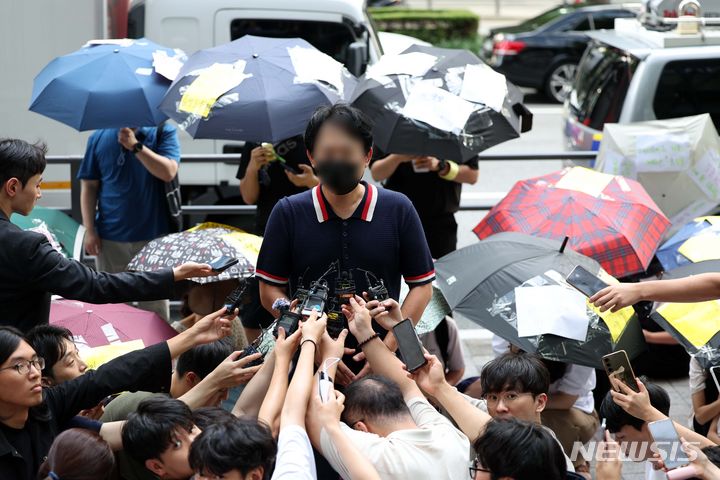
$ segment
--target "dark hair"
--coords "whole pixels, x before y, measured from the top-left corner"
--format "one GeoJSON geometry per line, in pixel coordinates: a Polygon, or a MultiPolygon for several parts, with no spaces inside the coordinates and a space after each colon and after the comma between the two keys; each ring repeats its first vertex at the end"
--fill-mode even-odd
{"type": "Polygon", "coordinates": [[[379,375],[368,375],[348,385],[345,390],[345,407],[341,418],[348,424],[362,420],[377,420],[409,416],[410,412],[404,400],[403,395],[399,387],[394,381],[379,375]]]}
{"type": "MultiPolygon", "coordinates": [[[[614,402],[610,392],[608,391],[600,407],[599,416],[606,419],[606,427],[612,433],[618,432],[624,425],[629,425],[639,431],[646,422],[629,414],[614,402]]],[[[647,383],[645,377],[640,377],[648,392],[649,398],[651,405],[665,415],[669,415],[670,405],[670,399],[668,394],[661,386],[651,383],[647,383]]]]}
{"type": "Polygon", "coordinates": [[[264,478],[269,478],[277,451],[277,445],[268,426],[253,418],[233,418],[232,420],[210,425],[195,439],[190,449],[189,462],[192,469],[202,474],[223,475],[236,469],[244,476],[257,467],[264,467],[264,478]]]}
{"type": "Polygon", "coordinates": [[[701,450],[707,457],[710,462],[716,466],[720,466],[720,446],[714,445],[716,446],[712,446],[706,447],[701,450]]]}
{"type": "Polygon", "coordinates": [[[43,172],[46,167],[46,161],[45,156],[47,152],[46,144],[39,142],[34,145],[19,139],[0,139],[0,187],[12,178],[17,178],[24,188],[30,177],[43,172]]]}
{"type": "Polygon", "coordinates": [[[23,333],[15,327],[7,326],[0,326],[0,364],[4,363],[9,358],[12,356],[19,346],[21,341],[25,340],[23,333]]]}
{"type": "Polygon", "coordinates": [[[474,445],[481,466],[489,470],[493,479],[504,477],[509,477],[515,480],[533,480],[537,479],[552,480],[558,480],[566,478],[567,464],[563,451],[556,439],[540,425],[513,418],[495,418],[487,424],[483,434],[476,440],[474,445]]]}
{"type": "Polygon", "coordinates": [[[329,106],[322,106],[316,109],[308,123],[306,129],[304,136],[304,141],[306,149],[313,154],[317,136],[322,126],[326,123],[333,124],[340,127],[352,137],[362,142],[366,155],[371,149],[373,144],[372,125],[370,121],[363,112],[346,104],[339,103],[329,106]]]}
{"type": "Polygon", "coordinates": [[[193,410],[193,415],[194,423],[199,429],[204,430],[214,424],[232,420],[235,418],[233,414],[226,410],[220,407],[203,407],[193,410]]]}
{"type": "Polygon", "coordinates": [[[53,368],[58,361],[67,353],[67,348],[64,339],[73,342],[72,333],[66,328],[54,325],[46,324],[34,326],[27,334],[27,341],[40,357],[44,358],[45,362],[45,367],[41,373],[45,376],[53,378],[53,368]]]}
{"type": "Polygon", "coordinates": [[[233,346],[226,338],[209,343],[196,346],[180,355],[177,361],[176,368],[176,372],[180,378],[188,372],[194,372],[201,379],[205,378],[211,372],[224,360],[233,352],[233,346]]]}
{"type": "Polygon", "coordinates": [[[77,428],[72,428],[61,433],[55,438],[49,450],[47,458],[40,467],[38,475],[39,479],[48,479],[51,471],[63,480],[106,480],[111,478],[115,464],[115,457],[108,443],[94,431],[77,428]]]}
{"type": "Polygon", "coordinates": [[[464,379],[459,382],[456,386],[457,390],[461,393],[465,393],[466,390],[473,384],[479,380],[480,380],[480,376],[473,376],[464,379]]]}
{"type": "Polygon", "coordinates": [[[548,393],[550,382],[550,375],[547,368],[543,363],[539,356],[525,352],[519,353],[507,352],[490,361],[483,366],[480,377],[483,394],[497,393],[513,389],[519,393],[530,393],[534,396],[544,393],[548,393]]]}
{"type": "Polygon", "coordinates": [[[554,383],[564,377],[567,371],[569,366],[567,363],[541,358],[542,363],[545,365],[548,370],[549,374],[550,384],[554,383]]]}
{"type": "Polygon", "coordinates": [[[156,459],[171,446],[173,437],[178,430],[183,429],[190,432],[194,426],[192,413],[189,407],[182,401],[165,397],[152,397],[140,402],[136,411],[130,414],[122,430],[122,441],[124,450],[134,459],[142,464],[149,459],[156,459]]]}

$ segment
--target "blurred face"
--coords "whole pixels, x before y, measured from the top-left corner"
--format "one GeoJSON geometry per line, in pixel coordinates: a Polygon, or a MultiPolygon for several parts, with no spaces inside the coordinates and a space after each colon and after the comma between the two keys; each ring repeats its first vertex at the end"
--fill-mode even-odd
{"type": "Polygon", "coordinates": [[[313,152],[309,152],[312,164],[316,170],[322,183],[334,193],[341,195],[349,193],[361,179],[372,155],[372,151],[366,154],[362,141],[352,136],[341,127],[332,123],[325,123],[318,132],[313,152]]]}
{"type": "Polygon", "coordinates": [[[222,475],[206,474],[197,473],[193,480],[263,480],[263,470],[260,466],[256,469],[249,471],[247,475],[243,476],[236,468],[222,475]]]}
{"type": "Polygon", "coordinates": [[[83,374],[87,369],[87,365],[80,357],[79,352],[74,342],[66,339],[63,339],[66,354],[52,367],[53,379],[55,384],[59,384],[76,378],[83,374]]]}
{"type": "Polygon", "coordinates": [[[27,363],[38,358],[33,348],[26,341],[21,341],[17,349],[0,367],[0,411],[11,411],[18,408],[27,408],[39,405],[42,401],[42,390],[40,369],[36,365],[27,363]],[[20,374],[17,369],[24,371],[20,374]]]}
{"type": "Polygon", "coordinates": [[[42,178],[42,174],[38,174],[31,177],[24,186],[17,178],[12,178],[5,183],[5,193],[11,198],[13,211],[25,215],[30,214],[38,200],[42,197],[41,188],[42,178]]]}
{"type": "Polygon", "coordinates": [[[621,444],[625,454],[635,460],[643,460],[635,458],[644,454],[645,461],[654,455],[650,448],[642,448],[654,441],[651,436],[647,427],[647,423],[644,423],[640,430],[635,429],[633,426],[625,425],[617,432],[614,435],[616,441],[621,444]]]}
{"type": "Polygon", "coordinates": [[[151,459],[146,461],[146,467],[162,479],[173,480],[183,480],[193,476],[194,472],[189,465],[189,452],[193,441],[201,432],[198,427],[194,426],[190,432],[180,428],[173,434],[171,446],[161,454],[159,459],[151,459]]]}
{"type": "Polygon", "coordinates": [[[485,395],[489,414],[494,418],[497,417],[502,418],[513,417],[522,420],[537,423],[539,414],[544,409],[547,399],[546,394],[541,394],[534,397],[530,392],[519,392],[512,390],[507,390],[499,393],[489,393],[485,395]]]}

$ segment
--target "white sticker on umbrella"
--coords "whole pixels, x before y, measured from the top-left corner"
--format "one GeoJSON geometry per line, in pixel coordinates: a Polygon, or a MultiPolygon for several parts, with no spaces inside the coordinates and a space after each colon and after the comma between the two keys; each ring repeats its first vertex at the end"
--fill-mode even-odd
{"type": "Polygon", "coordinates": [[[366,74],[367,78],[376,78],[391,75],[407,74],[413,76],[423,76],[436,62],[438,57],[422,52],[410,52],[412,53],[399,54],[395,55],[391,54],[386,54],[381,57],[380,61],[368,67],[366,74]]]}
{"type": "Polygon", "coordinates": [[[468,64],[465,68],[465,72],[460,95],[463,98],[472,102],[481,103],[498,112],[501,111],[504,101],[508,93],[506,80],[504,75],[496,72],[491,68],[484,64],[468,64]]]}
{"type": "Polygon", "coordinates": [[[457,134],[463,130],[468,119],[477,106],[443,89],[426,84],[420,83],[413,89],[408,97],[402,112],[404,116],[429,124],[439,129],[457,134]]]}
{"type": "Polygon", "coordinates": [[[633,161],[615,150],[607,149],[601,154],[601,163],[602,167],[600,170],[605,173],[616,175],[620,175],[632,179],[637,179],[637,174],[635,164],[633,161]]]}
{"type": "Polygon", "coordinates": [[[688,172],[688,175],[709,198],[715,201],[720,201],[720,154],[714,150],[708,149],[705,153],[688,172]]]}
{"type": "Polygon", "coordinates": [[[589,324],[586,296],[573,289],[558,285],[547,285],[532,287],[518,287],[514,289],[517,315],[517,328],[519,337],[531,337],[546,334],[552,334],[580,341],[585,341],[589,324]]]}
{"type": "Polygon", "coordinates": [[[121,342],[121,340],[115,329],[113,325],[109,323],[101,325],[101,329],[109,343],[112,344],[121,342]]]}
{"type": "Polygon", "coordinates": [[[343,79],[343,65],[335,60],[331,57],[313,48],[308,48],[297,46],[287,48],[296,76],[295,81],[298,83],[305,83],[324,82],[334,87],[340,95],[343,95],[344,86],[343,79]]]}
{"type": "Polygon", "coordinates": [[[639,135],[636,139],[636,167],[638,172],[675,172],[682,171],[690,167],[692,150],[688,134],[679,134],[645,135],[639,135]]]}
{"type": "Polygon", "coordinates": [[[138,75],[148,76],[152,75],[153,71],[153,69],[149,67],[140,67],[136,68],[135,73],[138,75]]]}
{"type": "Polygon", "coordinates": [[[181,59],[184,55],[180,50],[177,55],[170,57],[165,50],[158,50],[152,53],[153,61],[153,66],[156,73],[172,81],[176,79],[183,64],[181,59]]]}

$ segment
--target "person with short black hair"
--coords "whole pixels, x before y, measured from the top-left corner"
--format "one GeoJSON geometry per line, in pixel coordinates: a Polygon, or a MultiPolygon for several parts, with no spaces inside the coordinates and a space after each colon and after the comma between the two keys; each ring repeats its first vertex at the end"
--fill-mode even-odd
{"type": "Polygon", "coordinates": [[[200,432],[194,423],[193,415],[189,407],[181,401],[164,397],[153,397],[142,401],[135,412],[130,414],[122,430],[123,449],[133,460],[144,467],[158,477],[167,480],[182,480],[190,478],[194,474],[188,459],[191,445],[200,432]]]}
{"type": "Polygon", "coordinates": [[[195,425],[202,431],[213,424],[229,421],[235,418],[232,413],[220,407],[201,407],[193,410],[193,417],[195,425]]]}
{"type": "Polygon", "coordinates": [[[477,455],[470,470],[474,480],[506,479],[517,480],[564,480],[567,476],[565,457],[561,447],[549,432],[536,423],[510,417],[508,418],[497,418],[487,423],[483,432],[473,444],[477,455]]]}
{"type": "Polygon", "coordinates": [[[256,419],[248,418],[236,418],[229,421],[211,425],[198,436],[192,444],[189,461],[192,468],[196,473],[198,480],[214,479],[219,477],[229,480],[263,480],[268,478],[272,469],[277,451],[277,446],[269,427],[256,419]]]}
{"type": "MultiPolygon", "coordinates": [[[[391,298],[399,299],[401,276],[411,288],[402,305],[403,315],[418,322],[432,294],[431,283],[435,276],[432,259],[418,215],[409,199],[401,194],[376,187],[361,180],[372,155],[372,128],[366,117],[357,109],[341,104],[318,108],[308,123],[305,134],[306,148],[321,183],[311,190],[280,200],[271,213],[257,262],[256,275],[261,280],[260,293],[265,309],[280,313],[272,308],[276,300],[291,297],[299,285],[301,277],[307,283],[318,280],[334,262],[338,262],[337,271],[329,273],[325,278],[332,287],[340,274],[349,274],[354,281],[356,293],[369,292],[369,278],[362,271],[368,271],[383,281],[391,298]]],[[[364,366],[346,356],[338,371],[337,383],[347,385],[364,366]]],[[[395,350],[394,337],[390,336],[387,343],[395,350]]],[[[355,340],[350,338],[348,347],[355,347],[355,340]]]]}
{"type": "Polygon", "coordinates": [[[42,174],[46,165],[46,146],[42,144],[32,144],[16,139],[0,139],[0,246],[0,309],[3,313],[3,322],[26,332],[36,325],[48,323],[51,293],[60,295],[68,299],[75,299],[97,304],[144,300],[168,299],[175,296],[175,282],[191,278],[216,275],[208,265],[190,262],[174,268],[164,268],[156,272],[136,273],[125,272],[116,274],[98,273],[79,262],[66,258],[52,247],[45,235],[23,230],[9,221],[13,213],[28,216],[41,196],[42,174]]]}
{"type": "Polygon", "coordinates": [[[50,386],[73,379],[81,375],[87,370],[87,366],[80,356],[77,347],[74,342],[72,333],[66,328],[51,324],[46,325],[39,325],[31,329],[26,335],[29,343],[40,357],[45,358],[45,367],[42,372],[43,385],[50,386]]]}
{"type": "Polygon", "coordinates": [[[44,480],[109,480],[113,477],[115,466],[115,458],[109,444],[99,435],[95,432],[78,428],[72,428],[61,433],[56,437],[51,446],[46,459],[40,467],[37,477],[44,480]]]}

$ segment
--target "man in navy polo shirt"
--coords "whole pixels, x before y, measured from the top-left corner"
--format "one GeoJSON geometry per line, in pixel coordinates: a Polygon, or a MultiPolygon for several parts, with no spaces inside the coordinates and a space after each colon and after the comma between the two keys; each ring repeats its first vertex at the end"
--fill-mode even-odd
{"type": "MultiPolygon", "coordinates": [[[[405,195],[372,186],[360,180],[372,156],[372,137],[370,124],[360,111],[346,105],[339,104],[319,108],[309,122],[305,134],[305,142],[309,158],[322,184],[312,189],[280,200],[273,210],[267,223],[263,244],[258,258],[256,274],[261,280],[260,290],[263,306],[270,311],[277,298],[286,298],[294,292],[301,276],[306,287],[325,272],[332,262],[338,261],[339,269],[352,275],[358,292],[368,291],[367,278],[363,271],[368,271],[384,281],[391,298],[399,299],[401,276],[411,288],[402,306],[403,316],[418,321],[431,297],[434,268],[420,220],[413,206],[405,195]]],[[[343,383],[353,379],[353,374],[342,365],[338,370],[338,382],[343,383]]],[[[332,289],[338,273],[331,273],[326,278],[332,289]]],[[[387,338],[388,346],[394,349],[394,338],[387,338]]]]}

